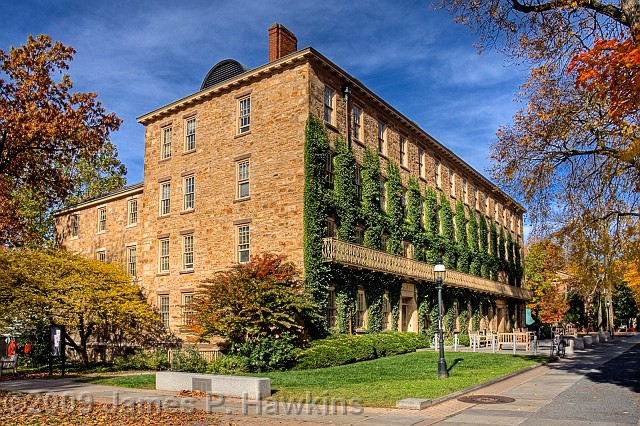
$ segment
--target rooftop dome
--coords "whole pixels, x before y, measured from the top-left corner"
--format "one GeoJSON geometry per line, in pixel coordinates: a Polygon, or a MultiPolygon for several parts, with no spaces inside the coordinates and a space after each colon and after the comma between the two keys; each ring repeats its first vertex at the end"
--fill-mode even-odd
{"type": "Polygon", "coordinates": [[[219,62],[214,66],[211,69],[206,76],[201,86],[201,90],[203,90],[229,79],[248,71],[249,69],[233,59],[226,59],[219,62]]]}

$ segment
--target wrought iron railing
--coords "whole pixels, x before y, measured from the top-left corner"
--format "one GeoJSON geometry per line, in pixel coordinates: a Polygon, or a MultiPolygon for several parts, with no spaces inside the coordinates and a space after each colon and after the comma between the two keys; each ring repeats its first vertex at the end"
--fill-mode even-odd
{"type": "MultiPolygon", "coordinates": [[[[325,261],[337,263],[350,267],[367,269],[408,278],[413,280],[435,282],[433,269],[434,265],[364,247],[360,245],[338,240],[334,238],[324,238],[323,243],[323,256],[325,261]]],[[[532,296],[530,291],[503,283],[489,280],[469,274],[448,270],[443,278],[445,286],[458,287],[484,293],[523,300],[530,300],[532,296]]]]}

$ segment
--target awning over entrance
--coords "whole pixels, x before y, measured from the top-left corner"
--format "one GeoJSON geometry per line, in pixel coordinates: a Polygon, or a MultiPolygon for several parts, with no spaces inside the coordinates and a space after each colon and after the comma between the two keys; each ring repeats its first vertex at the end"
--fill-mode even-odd
{"type": "MultiPolygon", "coordinates": [[[[364,247],[360,245],[338,240],[334,238],[324,238],[323,243],[323,257],[325,261],[361,269],[367,269],[388,274],[391,274],[416,281],[422,281],[435,282],[433,270],[434,265],[364,247]]],[[[532,296],[530,291],[517,287],[468,274],[448,270],[444,278],[444,286],[465,288],[474,291],[498,296],[526,301],[531,300],[532,296]]]]}

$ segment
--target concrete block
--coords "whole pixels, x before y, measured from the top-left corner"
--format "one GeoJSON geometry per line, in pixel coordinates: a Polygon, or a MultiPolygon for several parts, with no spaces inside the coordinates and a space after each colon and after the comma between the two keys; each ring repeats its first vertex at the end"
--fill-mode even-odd
{"type": "Polygon", "coordinates": [[[610,340],[610,337],[609,332],[605,331],[606,332],[600,332],[599,334],[600,338],[600,342],[606,342],[610,340]]]}
{"type": "Polygon", "coordinates": [[[402,400],[397,401],[396,408],[403,409],[417,410],[421,410],[431,405],[433,401],[429,399],[413,398],[407,398],[402,400]]]}
{"type": "Polygon", "coordinates": [[[574,349],[577,350],[583,350],[585,347],[584,337],[577,337],[573,339],[574,345],[574,349]]]}
{"type": "Polygon", "coordinates": [[[591,335],[592,337],[592,343],[594,346],[599,345],[600,341],[600,337],[599,333],[595,333],[591,335]]]}
{"type": "Polygon", "coordinates": [[[565,351],[565,355],[573,355],[574,353],[574,338],[572,337],[565,337],[566,342],[565,351]]]}
{"type": "Polygon", "coordinates": [[[161,390],[177,391],[186,390],[200,390],[209,393],[221,395],[229,397],[246,397],[252,400],[257,400],[271,396],[270,379],[267,378],[218,375],[168,371],[156,372],[156,389],[161,390]]]}
{"type": "Polygon", "coordinates": [[[592,347],[593,345],[593,336],[591,335],[586,335],[584,336],[583,337],[584,343],[584,347],[587,348],[592,347]]]}

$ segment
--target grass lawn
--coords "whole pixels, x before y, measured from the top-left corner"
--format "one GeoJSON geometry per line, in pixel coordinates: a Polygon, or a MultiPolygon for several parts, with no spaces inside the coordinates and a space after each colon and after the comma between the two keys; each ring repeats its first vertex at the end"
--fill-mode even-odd
{"type": "Polygon", "coordinates": [[[336,367],[312,370],[278,372],[259,374],[271,378],[272,399],[281,401],[305,398],[308,391],[312,398],[339,398],[349,400],[355,398],[359,399],[359,403],[366,406],[387,407],[395,407],[396,401],[406,398],[435,398],[446,395],[541,362],[548,357],[519,356],[500,354],[472,353],[445,353],[449,375],[448,379],[437,379],[437,362],[439,355],[434,351],[424,351],[390,357],[336,367]]]}
{"type": "Polygon", "coordinates": [[[100,376],[83,380],[89,383],[104,385],[144,389],[155,389],[156,385],[156,376],[154,373],[148,374],[136,374],[117,376],[100,376]]]}
{"type": "MultiPolygon", "coordinates": [[[[387,407],[394,407],[397,400],[411,397],[420,398],[435,398],[470,387],[535,364],[548,358],[544,356],[531,356],[461,352],[445,354],[450,375],[448,379],[437,379],[438,353],[433,350],[389,357],[341,366],[321,369],[249,374],[255,376],[271,378],[272,395],[270,399],[279,401],[306,400],[308,392],[312,398],[337,398],[347,400],[359,399],[358,403],[366,406],[387,407]]],[[[118,386],[151,389],[155,388],[155,374],[142,374],[137,375],[102,377],[90,379],[90,383],[118,386]]]]}

